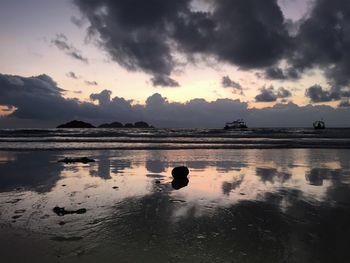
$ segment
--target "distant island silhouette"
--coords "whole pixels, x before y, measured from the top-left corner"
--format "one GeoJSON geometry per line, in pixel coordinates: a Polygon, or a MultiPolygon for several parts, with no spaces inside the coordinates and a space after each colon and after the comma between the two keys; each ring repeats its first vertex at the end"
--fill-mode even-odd
{"type": "Polygon", "coordinates": [[[86,122],[75,120],[69,122],[68,123],[62,124],[56,127],[59,128],[94,128],[96,127],[91,124],[86,122]]]}
{"type": "Polygon", "coordinates": [[[98,128],[121,128],[125,126],[122,123],[118,122],[113,122],[111,123],[107,123],[99,125],[98,128]]]}
{"type": "MultiPolygon", "coordinates": [[[[155,128],[151,125],[150,125],[146,122],[142,121],[138,121],[133,124],[131,123],[126,123],[124,126],[123,124],[119,122],[105,123],[98,126],[97,128],[155,128]]],[[[74,120],[67,123],[63,124],[57,126],[57,128],[96,128],[95,126],[89,123],[77,120],[74,120]]]]}

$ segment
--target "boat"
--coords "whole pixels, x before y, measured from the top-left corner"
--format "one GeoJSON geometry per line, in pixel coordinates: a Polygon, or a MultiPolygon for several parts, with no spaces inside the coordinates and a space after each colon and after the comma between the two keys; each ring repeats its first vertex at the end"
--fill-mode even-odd
{"type": "Polygon", "coordinates": [[[224,128],[225,129],[243,129],[248,128],[246,124],[243,119],[240,119],[236,120],[232,122],[227,122],[224,128]]]}
{"type": "Polygon", "coordinates": [[[325,129],[325,122],[322,120],[318,121],[315,121],[313,124],[314,129],[325,129]]]}

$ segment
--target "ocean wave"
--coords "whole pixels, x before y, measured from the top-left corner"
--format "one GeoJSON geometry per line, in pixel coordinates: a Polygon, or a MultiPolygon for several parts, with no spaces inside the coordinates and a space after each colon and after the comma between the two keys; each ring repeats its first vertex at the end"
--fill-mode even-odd
{"type": "Polygon", "coordinates": [[[95,129],[13,129],[4,129],[0,130],[0,138],[17,138],[30,137],[34,138],[49,137],[55,137],[98,138],[104,137],[115,138],[122,137],[135,138],[139,138],[143,137],[148,138],[170,138],[185,137],[190,138],[194,137],[209,138],[311,138],[315,137],[324,138],[350,138],[350,128],[334,128],[323,130],[316,130],[308,128],[256,128],[240,130],[208,129],[129,129],[125,128],[113,129],[105,129],[97,128],[95,129]]]}
{"type": "Polygon", "coordinates": [[[350,149],[350,140],[281,140],[277,141],[243,142],[230,143],[228,142],[215,143],[191,142],[182,143],[177,142],[173,143],[165,142],[160,143],[142,142],[61,142],[0,142],[0,150],[101,150],[106,149],[121,150],[128,149],[126,150],[157,149],[192,149],[258,149],[281,148],[339,148],[350,149]]]}
{"type": "Polygon", "coordinates": [[[230,149],[243,148],[350,148],[350,129],[328,129],[320,131],[312,129],[292,128],[261,128],[257,129],[233,130],[226,131],[222,129],[44,129],[42,130],[38,129],[0,130],[0,150],[23,149],[41,149],[46,150],[51,149],[200,149],[222,149],[226,148],[230,149]]]}

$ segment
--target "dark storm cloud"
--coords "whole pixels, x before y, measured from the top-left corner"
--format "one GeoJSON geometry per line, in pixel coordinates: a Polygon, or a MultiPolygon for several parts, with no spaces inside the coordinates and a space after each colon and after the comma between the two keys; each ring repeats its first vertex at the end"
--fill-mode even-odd
{"type": "Polygon", "coordinates": [[[81,53],[81,51],[79,50],[71,44],[68,43],[68,38],[63,34],[57,34],[54,39],[51,40],[51,43],[55,45],[56,47],[64,52],[69,56],[77,60],[81,61],[85,63],[88,63],[88,59],[84,57],[81,53]]]}
{"type": "MultiPolygon", "coordinates": [[[[202,0],[209,9],[204,11],[199,8],[193,9],[191,0],[168,1],[158,0],[145,1],[141,0],[105,0],[95,1],[73,0],[89,23],[88,34],[97,36],[101,46],[108,52],[112,59],[129,70],[140,70],[152,75],[151,83],[156,86],[178,86],[177,82],[170,77],[175,68],[183,64],[176,59],[178,53],[188,62],[196,58],[214,57],[219,61],[227,62],[246,70],[253,69],[264,69],[263,77],[276,80],[297,80],[308,70],[320,69],[329,81],[335,92],[349,92],[346,88],[350,83],[350,5],[348,0],[315,0],[307,16],[293,23],[285,18],[276,0],[202,0]],[[285,68],[278,67],[282,61],[286,62],[285,68]]],[[[197,6],[201,6],[201,1],[197,1],[197,6]]],[[[66,49],[67,45],[61,44],[62,48],[66,49]]]]}
{"type": "Polygon", "coordinates": [[[234,92],[238,92],[237,91],[241,94],[243,94],[243,92],[242,88],[240,84],[232,80],[231,80],[229,76],[223,76],[222,79],[221,83],[224,88],[232,88],[234,92]]]}
{"type": "Polygon", "coordinates": [[[209,0],[212,10],[208,12],[196,11],[192,10],[190,0],[167,1],[159,0],[144,1],[140,0],[112,0],[91,1],[75,0],[82,13],[90,21],[89,33],[98,35],[102,47],[107,50],[113,60],[130,70],[141,70],[154,76],[152,80],[152,84],[174,86],[175,82],[170,80],[170,75],[178,64],[174,56],[174,52],[179,52],[189,58],[196,54],[215,57],[219,60],[235,64],[243,68],[259,68],[272,65],[278,61],[284,54],[289,42],[289,38],[285,25],[283,15],[276,0],[209,0]]]}
{"type": "Polygon", "coordinates": [[[305,90],[305,96],[309,97],[312,103],[313,102],[317,103],[322,102],[327,102],[341,99],[341,93],[331,89],[329,90],[327,90],[323,89],[323,87],[319,85],[314,85],[305,90]]]}
{"type": "Polygon", "coordinates": [[[275,0],[262,1],[258,0],[220,0],[218,1],[213,1],[214,9],[212,17],[216,25],[215,32],[215,41],[211,51],[221,59],[240,66],[244,68],[256,68],[271,65],[280,59],[287,48],[289,39],[287,31],[285,27],[283,13],[275,0]]]}
{"type": "Polygon", "coordinates": [[[86,79],[85,84],[87,85],[92,86],[96,86],[99,84],[95,81],[87,81],[86,79]]]}
{"type": "Polygon", "coordinates": [[[260,94],[256,95],[255,100],[255,101],[260,102],[275,102],[277,100],[277,96],[273,87],[272,86],[268,88],[264,87],[260,89],[260,94]]]}
{"type": "Polygon", "coordinates": [[[22,119],[30,119],[49,120],[53,118],[58,119],[72,117],[76,114],[82,112],[86,114],[94,114],[93,105],[86,104],[73,99],[66,99],[62,97],[64,90],[59,88],[55,82],[47,75],[43,75],[32,77],[25,77],[0,74],[0,105],[7,105],[17,108],[11,115],[11,116],[22,119]]]}
{"type": "Polygon", "coordinates": [[[98,33],[101,41],[101,44],[109,53],[112,59],[116,61],[121,65],[130,70],[142,70],[153,75],[169,77],[175,64],[171,51],[169,40],[170,27],[174,24],[179,14],[183,12],[188,12],[188,5],[189,1],[185,0],[173,1],[154,0],[148,1],[125,0],[113,1],[106,0],[98,1],[84,1],[76,0],[75,2],[79,7],[83,14],[87,17],[91,24],[89,30],[91,34],[98,33]]]}
{"type": "Polygon", "coordinates": [[[332,1],[324,0],[317,0],[307,19],[301,23],[299,31],[295,39],[295,50],[289,61],[297,71],[304,71],[308,69],[321,68],[330,81],[331,85],[340,87],[347,86],[350,82],[350,5],[348,0],[336,0],[332,1]]]}
{"type": "Polygon", "coordinates": [[[300,77],[300,73],[295,69],[293,68],[289,68],[285,70],[282,69],[278,67],[268,67],[265,71],[264,77],[267,79],[276,80],[280,80],[297,79],[300,77]]]}
{"type": "MultiPolygon", "coordinates": [[[[107,122],[117,121],[124,122],[134,122],[143,120],[157,127],[222,127],[224,123],[232,119],[243,118],[252,126],[269,127],[283,126],[294,127],[309,127],[312,122],[320,116],[324,116],[328,126],[347,126],[350,112],[350,108],[334,108],[327,106],[315,106],[309,105],[300,107],[292,103],[284,104],[277,104],[272,107],[261,109],[249,109],[247,103],[230,99],[218,99],[211,102],[198,98],[183,103],[171,102],[160,94],[156,93],[148,97],[145,104],[131,104],[131,101],[120,97],[112,97],[112,91],[106,90],[91,94],[90,99],[98,102],[97,104],[80,101],[76,99],[63,98],[64,90],[58,87],[56,83],[47,75],[42,75],[34,77],[27,77],[4,75],[0,74],[0,106],[6,106],[15,110],[7,116],[0,118],[0,127],[54,127],[61,123],[76,119],[90,122],[96,125],[107,122]]],[[[274,89],[266,88],[273,91],[273,96],[280,98],[288,97],[289,93],[284,89],[274,89]]]]}
{"type": "Polygon", "coordinates": [[[256,95],[255,100],[257,102],[274,102],[278,100],[276,99],[285,99],[291,96],[292,95],[290,91],[282,87],[281,87],[277,90],[272,86],[268,87],[264,87],[260,89],[260,94],[256,95]]]}
{"type": "Polygon", "coordinates": [[[79,75],[78,77],[74,72],[71,71],[66,74],[67,76],[68,77],[74,79],[79,79],[79,75]]]}
{"type": "Polygon", "coordinates": [[[281,68],[277,67],[268,67],[270,68],[266,69],[265,73],[265,77],[268,79],[278,79],[282,80],[286,78],[285,74],[284,73],[281,68]]]}
{"type": "Polygon", "coordinates": [[[160,86],[167,87],[165,86],[172,87],[178,87],[179,85],[180,84],[176,81],[165,75],[158,75],[151,78],[151,82],[153,86],[160,86]]]}

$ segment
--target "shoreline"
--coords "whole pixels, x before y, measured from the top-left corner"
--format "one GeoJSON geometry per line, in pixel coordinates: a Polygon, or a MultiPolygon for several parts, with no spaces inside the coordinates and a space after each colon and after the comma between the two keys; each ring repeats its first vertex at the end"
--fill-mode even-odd
{"type": "Polygon", "coordinates": [[[350,149],[350,144],[348,145],[255,145],[249,146],[245,145],[211,146],[205,146],[207,147],[199,146],[168,146],[164,147],[154,146],[147,146],[131,147],[127,146],[123,147],[95,147],[91,148],[87,147],[71,147],[67,148],[59,147],[36,148],[32,147],[25,148],[21,147],[15,148],[16,147],[8,148],[1,148],[0,146],[0,151],[82,151],[86,150],[90,151],[113,150],[175,150],[213,150],[242,150],[246,149],[249,150],[253,150],[284,149],[331,149],[350,149]]]}

